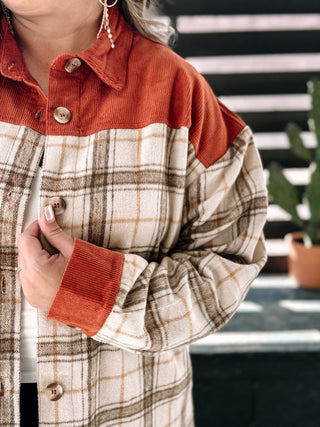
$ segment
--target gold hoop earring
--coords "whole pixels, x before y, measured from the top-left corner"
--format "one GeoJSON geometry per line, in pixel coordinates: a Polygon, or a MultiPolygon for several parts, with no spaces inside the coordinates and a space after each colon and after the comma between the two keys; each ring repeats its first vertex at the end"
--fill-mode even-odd
{"type": "Polygon", "coordinates": [[[98,39],[103,29],[107,31],[109,40],[111,45],[111,48],[115,48],[115,46],[109,24],[109,19],[108,8],[111,7],[115,6],[119,0],[115,0],[111,5],[109,5],[107,0],[99,0],[103,7],[103,12],[101,24],[97,35],[98,39]]]}

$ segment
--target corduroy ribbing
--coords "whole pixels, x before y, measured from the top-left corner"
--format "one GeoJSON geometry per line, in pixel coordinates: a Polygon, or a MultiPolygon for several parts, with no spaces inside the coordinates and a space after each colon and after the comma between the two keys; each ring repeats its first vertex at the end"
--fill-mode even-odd
{"type": "MultiPolygon", "coordinates": [[[[2,100],[5,105],[0,111],[0,120],[22,126],[28,126],[44,135],[58,135],[87,136],[108,129],[140,129],[155,123],[165,124],[172,129],[189,128],[189,141],[195,146],[195,155],[207,168],[224,155],[230,145],[244,128],[245,124],[238,116],[230,111],[213,96],[211,88],[192,66],[165,46],[147,39],[141,35],[133,34],[121,15],[113,9],[113,32],[116,49],[111,49],[106,32],[90,47],[77,55],[82,65],[73,73],[68,73],[65,69],[65,63],[73,57],[68,53],[56,58],[51,65],[48,86],[47,100],[24,65],[14,38],[9,33],[3,43],[4,58],[0,64],[0,72],[7,80],[2,86],[2,100]],[[54,110],[60,106],[67,108],[71,114],[71,121],[63,124],[57,122],[54,117],[54,110]],[[19,99],[25,108],[16,109],[16,79],[23,80],[19,86],[19,99]],[[30,85],[37,92],[37,96],[30,96],[30,85]]],[[[3,32],[8,33],[6,19],[2,19],[3,32]]]]}
{"type": "Polygon", "coordinates": [[[52,305],[47,315],[48,319],[56,321],[80,328],[86,335],[93,336],[98,332],[111,312],[119,289],[124,261],[124,255],[118,252],[108,250],[91,244],[76,238],[75,240],[73,252],[68,264],[59,288],[52,305]]]}

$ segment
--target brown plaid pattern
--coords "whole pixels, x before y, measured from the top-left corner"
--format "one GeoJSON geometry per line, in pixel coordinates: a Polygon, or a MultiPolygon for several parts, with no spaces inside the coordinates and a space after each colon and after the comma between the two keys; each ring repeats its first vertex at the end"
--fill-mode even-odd
{"type": "Polygon", "coordinates": [[[0,426],[19,426],[19,342],[21,290],[16,278],[17,242],[32,181],[42,152],[45,146],[41,192],[42,207],[48,198],[58,194],[65,199],[68,208],[58,221],[72,235],[99,245],[125,253],[125,265],[120,289],[114,309],[95,339],[89,338],[77,329],[47,320],[44,313],[39,313],[38,362],[38,382],[41,426],[157,426],[192,426],[191,371],[188,345],[195,340],[220,328],[233,314],[265,261],[265,251],[261,235],[266,213],[266,194],[261,165],[249,129],[244,129],[223,157],[207,170],[197,159],[186,128],[173,130],[162,124],[154,124],[142,129],[102,131],[88,137],[44,136],[28,128],[2,123],[0,139],[1,147],[1,274],[2,280],[0,333],[1,347],[0,374],[5,396],[0,397],[0,426]],[[45,390],[51,382],[58,382],[65,389],[62,398],[54,402],[49,400],[45,390]]]}
{"type": "Polygon", "coordinates": [[[20,336],[21,287],[17,279],[17,244],[32,183],[42,155],[43,161],[40,201],[40,212],[52,196],[62,197],[66,204],[66,211],[57,218],[61,226],[73,236],[101,247],[123,253],[125,258],[120,287],[112,312],[96,335],[90,338],[77,328],[48,320],[44,312],[38,313],[38,379],[40,427],[193,427],[192,384],[189,344],[223,326],[235,312],[266,259],[262,231],[266,216],[267,197],[261,163],[250,131],[242,121],[217,102],[209,87],[195,71],[167,48],[133,33],[114,6],[112,10],[112,32],[117,48],[111,50],[106,32],[86,51],[78,55],[82,64],[76,73],[66,73],[65,64],[71,55],[59,56],[51,67],[48,99],[36,89],[23,65],[19,50],[4,20],[2,26],[4,36],[0,43],[0,175],[0,262],[0,427],[19,427],[20,336]],[[61,125],[54,120],[53,112],[58,105],[68,107],[73,115],[69,124],[61,125]],[[63,397],[51,401],[47,386],[57,382],[63,389],[63,397]]]}

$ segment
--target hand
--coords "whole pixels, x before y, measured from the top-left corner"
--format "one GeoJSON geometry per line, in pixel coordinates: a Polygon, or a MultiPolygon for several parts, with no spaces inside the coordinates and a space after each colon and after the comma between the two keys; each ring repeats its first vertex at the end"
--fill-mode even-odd
{"type": "Polygon", "coordinates": [[[36,308],[44,310],[49,310],[58,289],[68,262],[72,254],[74,242],[73,238],[62,230],[56,222],[52,206],[47,206],[44,213],[39,220],[34,222],[20,235],[18,246],[18,264],[20,268],[20,279],[24,294],[29,303],[36,308]],[[42,247],[40,240],[41,232],[51,245],[57,249],[58,253],[51,255],[42,247]]]}

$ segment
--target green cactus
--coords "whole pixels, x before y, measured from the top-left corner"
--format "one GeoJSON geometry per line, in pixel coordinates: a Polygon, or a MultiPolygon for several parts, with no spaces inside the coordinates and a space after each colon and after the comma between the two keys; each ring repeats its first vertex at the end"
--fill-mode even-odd
{"type": "Polygon", "coordinates": [[[303,203],[308,205],[310,213],[310,218],[306,221],[301,218],[296,210],[299,203],[299,196],[297,190],[287,179],[284,175],[280,166],[272,164],[269,169],[270,173],[268,187],[270,201],[278,205],[291,215],[292,221],[300,228],[304,231],[304,241],[307,246],[316,245],[320,245],[320,81],[308,82],[308,91],[312,99],[312,106],[309,123],[310,130],[314,132],[316,136],[317,145],[314,151],[308,149],[305,145],[301,134],[301,130],[296,124],[292,123],[288,125],[286,130],[292,152],[298,157],[309,163],[310,171],[310,182],[306,187],[304,192],[303,203]]]}

